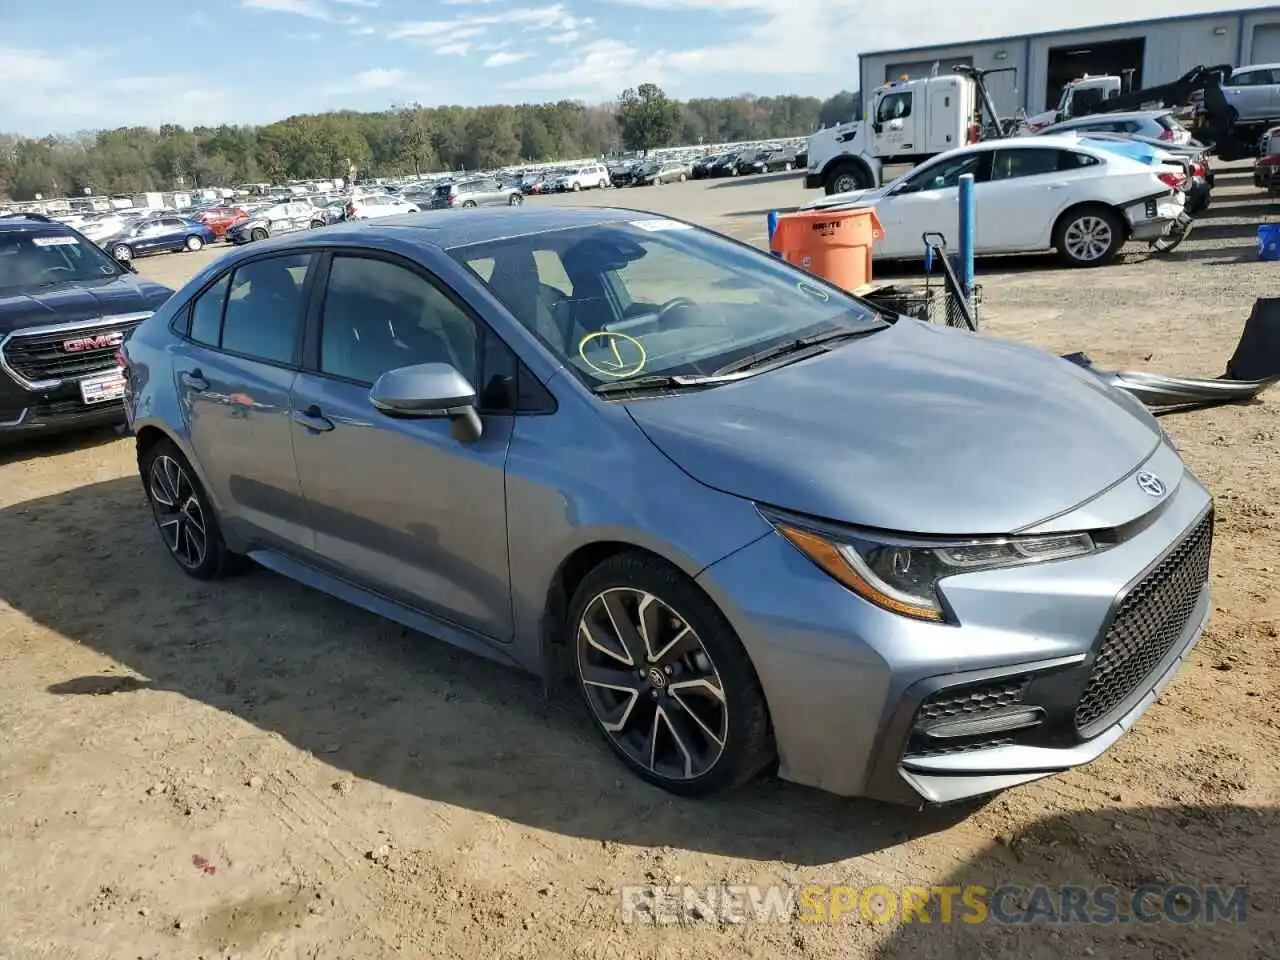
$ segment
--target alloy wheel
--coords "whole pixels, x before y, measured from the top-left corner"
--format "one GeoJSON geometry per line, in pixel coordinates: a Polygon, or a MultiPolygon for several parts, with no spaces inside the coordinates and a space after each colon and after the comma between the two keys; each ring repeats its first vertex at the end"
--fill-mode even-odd
{"type": "Polygon", "coordinates": [[[158,526],[166,544],[177,561],[188,570],[196,569],[204,562],[208,548],[207,522],[193,483],[184,466],[170,456],[162,455],[155,458],[151,466],[148,486],[158,526]]]}
{"type": "Polygon", "coordinates": [[[841,174],[833,181],[833,193],[843,193],[852,191],[858,189],[857,180],[852,174],[841,174]]]}
{"type": "Polygon", "coordinates": [[[678,781],[693,780],[708,773],[724,754],[728,729],[727,697],[721,677],[694,628],[676,611],[650,592],[631,588],[611,588],[600,593],[587,604],[578,625],[576,645],[580,678],[588,701],[600,725],[619,750],[640,767],[660,777],[678,781]]]}
{"type": "Polygon", "coordinates": [[[1070,256],[1080,262],[1091,262],[1099,259],[1105,255],[1112,245],[1113,235],[1111,226],[1102,218],[1090,215],[1080,217],[1067,226],[1064,236],[1064,243],[1070,256]]]}

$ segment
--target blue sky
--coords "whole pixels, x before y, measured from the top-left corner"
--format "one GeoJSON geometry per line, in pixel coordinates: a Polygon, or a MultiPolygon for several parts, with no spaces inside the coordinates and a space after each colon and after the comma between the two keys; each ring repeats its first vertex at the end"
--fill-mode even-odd
{"type": "Polygon", "coordinates": [[[638,82],[655,81],[678,97],[790,92],[826,96],[842,88],[857,88],[857,51],[911,46],[1203,11],[1274,5],[1266,0],[1085,0],[1054,4],[999,0],[625,0],[78,0],[0,0],[0,130],[35,135],[132,124],[263,123],[292,114],[346,108],[379,110],[403,102],[474,104],[575,98],[597,103],[638,82]]]}

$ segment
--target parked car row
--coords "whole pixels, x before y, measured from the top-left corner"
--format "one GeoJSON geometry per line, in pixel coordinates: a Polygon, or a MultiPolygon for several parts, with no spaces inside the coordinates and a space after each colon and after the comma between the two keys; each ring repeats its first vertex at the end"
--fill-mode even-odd
{"type": "Polygon", "coordinates": [[[802,168],[807,160],[803,153],[792,148],[769,148],[757,151],[733,152],[705,157],[693,164],[691,174],[695,179],[768,173],[802,168]]]}

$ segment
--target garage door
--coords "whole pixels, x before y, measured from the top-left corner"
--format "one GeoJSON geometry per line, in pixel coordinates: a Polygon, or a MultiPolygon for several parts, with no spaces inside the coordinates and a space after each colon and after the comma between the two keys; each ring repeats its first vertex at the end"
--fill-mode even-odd
{"type": "Polygon", "coordinates": [[[948,74],[955,65],[972,65],[972,57],[952,57],[939,60],[933,60],[897,63],[886,65],[884,82],[891,82],[903,79],[904,75],[909,79],[916,79],[925,78],[931,75],[936,65],[939,75],[948,74]]]}
{"type": "Polygon", "coordinates": [[[1251,54],[1249,62],[1255,64],[1267,64],[1280,62],[1280,24],[1260,25],[1254,27],[1251,54]]]}

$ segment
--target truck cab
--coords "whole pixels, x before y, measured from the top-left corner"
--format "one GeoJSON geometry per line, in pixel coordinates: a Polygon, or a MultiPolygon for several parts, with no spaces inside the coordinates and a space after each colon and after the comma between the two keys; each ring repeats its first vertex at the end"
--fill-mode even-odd
{"type": "Polygon", "coordinates": [[[1025,124],[1025,132],[1033,133],[1047,126],[1076,117],[1095,113],[1099,104],[1120,96],[1122,89],[1122,78],[1111,75],[1097,75],[1091,76],[1087,74],[1065,84],[1059,102],[1053,109],[1028,117],[1025,124]]]}
{"type": "Polygon", "coordinates": [[[809,137],[806,187],[823,188],[828,195],[880,185],[883,165],[897,163],[915,163],[978,139],[978,97],[973,79],[953,73],[932,77],[891,82],[873,92],[863,119],[818,131],[809,137]]]}

